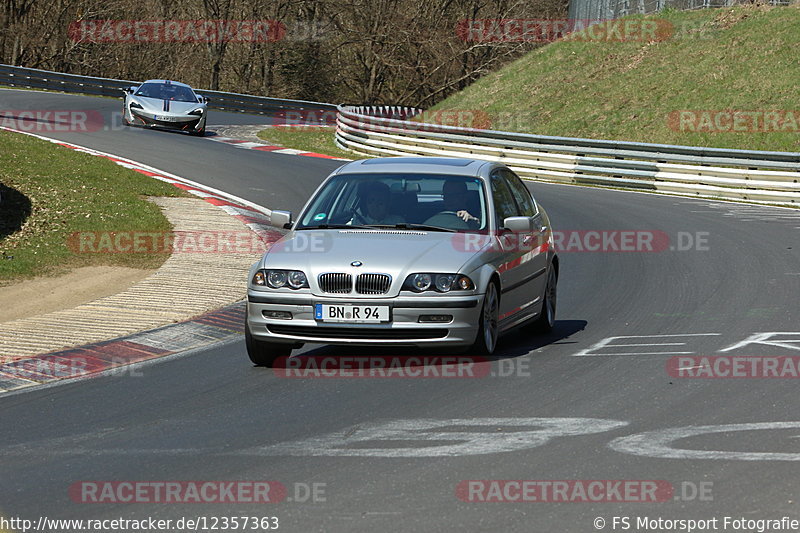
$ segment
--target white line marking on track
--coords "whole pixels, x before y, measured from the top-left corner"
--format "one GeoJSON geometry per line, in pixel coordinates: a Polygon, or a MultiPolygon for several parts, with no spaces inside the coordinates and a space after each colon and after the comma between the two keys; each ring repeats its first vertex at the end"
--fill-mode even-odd
{"type": "Polygon", "coordinates": [[[355,457],[449,457],[500,453],[531,449],[544,445],[555,438],[600,433],[613,430],[626,426],[629,422],[592,418],[497,418],[427,419],[406,419],[361,424],[357,432],[337,431],[323,435],[299,440],[241,450],[235,455],[276,456],[324,456],[355,457]],[[504,426],[514,428],[501,433],[496,430],[504,426]],[[414,441],[417,446],[400,444],[414,441]]]}
{"type": "Polygon", "coordinates": [[[614,347],[675,346],[682,346],[687,344],[683,342],[675,343],[674,342],[654,343],[611,344],[612,341],[622,339],[640,339],[661,338],[684,337],[713,336],[721,335],[718,333],[688,333],[686,334],[668,334],[646,335],[620,336],[614,336],[605,338],[589,347],[571,355],[575,357],[588,356],[651,355],[687,355],[695,352],[654,352],[620,353],[590,353],[608,347],[614,347]]]}
{"type": "Polygon", "coordinates": [[[606,347],[635,347],[658,346],[679,346],[687,344],[685,343],[657,343],[655,344],[623,344],[619,345],[613,344],[605,344],[606,347]]]}
{"type": "MultiPolygon", "coordinates": [[[[753,423],[703,426],[689,426],[652,431],[615,439],[607,446],[616,451],[641,456],[668,459],[702,459],[725,460],[762,461],[776,460],[783,461],[800,461],[800,453],[750,452],[703,450],[679,449],[672,446],[674,441],[707,434],[747,431],[794,429],[800,429],[800,422],[767,422],[765,423],[753,423]]],[[[723,440],[728,447],[731,439],[729,435],[725,435],[723,440]]]]}
{"type": "Polygon", "coordinates": [[[727,352],[752,344],[766,345],[781,348],[792,350],[800,350],[800,345],[794,345],[788,343],[800,343],[800,339],[774,339],[773,337],[788,335],[789,336],[796,335],[800,335],[798,332],[762,332],[755,333],[746,339],[721,350],[719,352],[727,352]]]}
{"type": "Polygon", "coordinates": [[[649,355],[685,355],[692,354],[695,352],[633,352],[629,353],[612,353],[592,354],[587,355],[589,356],[626,356],[649,355]]]}

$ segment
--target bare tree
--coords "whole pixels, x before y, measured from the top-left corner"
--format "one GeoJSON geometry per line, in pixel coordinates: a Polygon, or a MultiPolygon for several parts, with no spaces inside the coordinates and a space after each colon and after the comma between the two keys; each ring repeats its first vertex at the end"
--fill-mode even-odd
{"type": "Polygon", "coordinates": [[[34,67],[123,79],[172,78],[203,88],[336,102],[430,106],[541,43],[467,41],[455,30],[462,21],[477,19],[540,18],[564,17],[566,10],[566,0],[271,0],[47,0],[0,0],[0,61],[34,67]],[[234,21],[243,20],[278,21],[287,31],[281,40],[242,42],[225,38],[225,23],[218,27],[221,39],[203,43],[128,40],[120,42],[78,42],[68,34],[70,22],[108,20],[189,20],[234,21]]]}

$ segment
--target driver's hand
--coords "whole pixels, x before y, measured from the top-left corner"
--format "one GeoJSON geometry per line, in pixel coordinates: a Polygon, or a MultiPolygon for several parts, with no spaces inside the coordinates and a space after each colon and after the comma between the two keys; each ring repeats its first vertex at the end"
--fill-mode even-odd
{"type": "Polygon", "coordinates": [[[456,211],[456,215],[466,222],[470,221],[471,220],[477,220],[477,217],[472,216],[468,211],[464,210],[456,211]]]}

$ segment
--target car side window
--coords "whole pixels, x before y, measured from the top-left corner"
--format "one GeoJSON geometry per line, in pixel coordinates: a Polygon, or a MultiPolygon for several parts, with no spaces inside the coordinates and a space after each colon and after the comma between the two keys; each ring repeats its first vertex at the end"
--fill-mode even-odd
{"type": "Polygon", "coordinates": [[[503,227],[503,222],[506,217],[519,216],[518,209],[513,196],[510,191],[505,181],[498,172],[493,172],[490,181],[491,183],[492,195],[495,212],[497,229],[503,227]]]}
{"type": "Polygon", "coordinates": [[[529,191],[525,186],[521,179],[509,170],[503,169],[499,172],[508,184],[512,194],[517,203],[522,216],[527,216],[531,217],[536,216],[538,209],[529,191]]]}

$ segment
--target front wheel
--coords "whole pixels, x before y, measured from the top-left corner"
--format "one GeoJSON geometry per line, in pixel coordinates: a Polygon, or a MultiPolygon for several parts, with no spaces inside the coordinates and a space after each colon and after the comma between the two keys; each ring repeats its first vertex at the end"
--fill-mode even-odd
{"type": "Polygon", "coordinates": [[[490,282],[487,288],[480,317],[480,323],[473,349],[477,354],[484,355],[490,355],[494,352],[497,342],[499,334],[498,320],[499,314],[499,298],[496,283],[490,282]]]}
{"type": "Polygon", "coordinates": [[[245,340],[248,356],[252,363],[258,366],[272,367],[276,360],[281,357],[288,357],[291,353],[292,349],[292,345],[288,344],[272,343],[261,341],[254,338],[251,333],[248,325],[246,323],[245,332],[245,340]]]}
{"type": "Polygon", "coordinates": [[[542,309],[539,316],[532,325],[534,331],[541,333],[547,333],[552,331],[555,323],[557,300],[557,277],[554,266],[552,264],[549,269],[547,281],[543,296],[544,300],[542,304],[542,309]]]}

